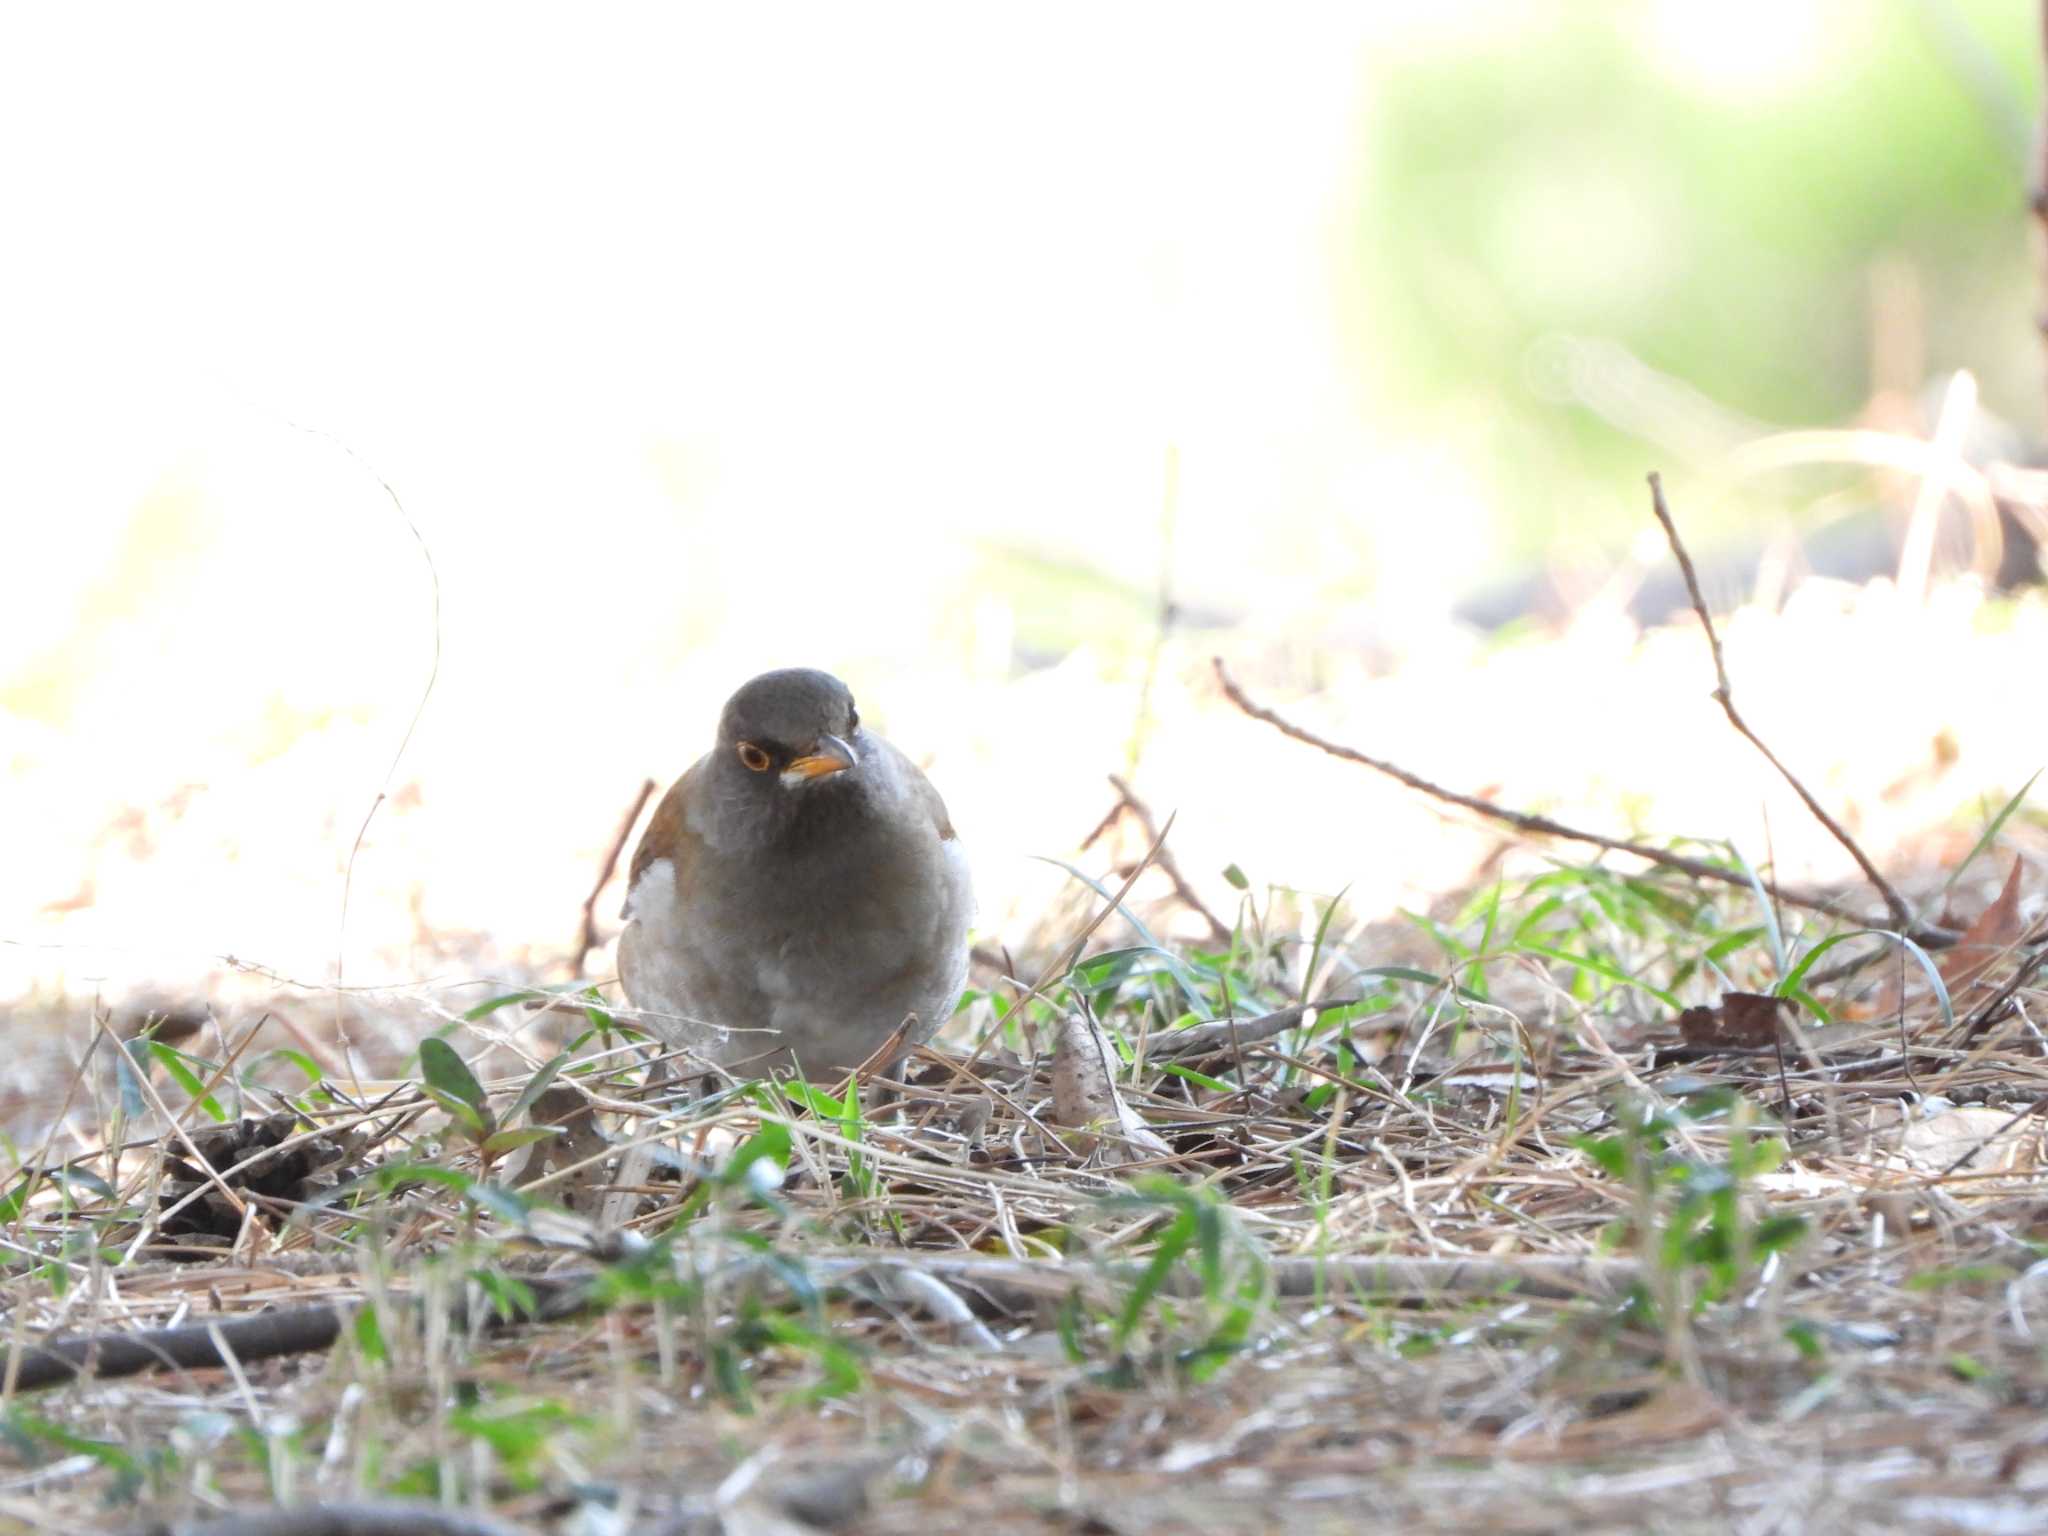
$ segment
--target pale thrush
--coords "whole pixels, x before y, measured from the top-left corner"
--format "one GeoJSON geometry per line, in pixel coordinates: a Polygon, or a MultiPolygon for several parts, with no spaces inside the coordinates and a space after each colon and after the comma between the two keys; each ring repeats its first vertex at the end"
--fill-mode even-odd
{"type": "Polygon", "coordinates": [[[821,1081],[859,1066],[894,1038],[896,1057],[930,1036],[950,1017],[963,989],[973,903],[966,859],[940,796],[922,772],[890,743],[862,727],[849,688],[824,671],[791,669],[767,672],[742,686],[722,709],[715,746],[676,782],[658,806],[631,862],[619,972],[637,1023],[742,1077],[795,1069],[821,1081]]]}

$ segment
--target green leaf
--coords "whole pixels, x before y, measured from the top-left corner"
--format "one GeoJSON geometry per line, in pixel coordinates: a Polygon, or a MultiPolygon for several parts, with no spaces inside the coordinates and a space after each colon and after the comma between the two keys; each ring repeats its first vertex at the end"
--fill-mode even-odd
{"type": "Polygon", "coordinates": [[[1963,860],[1955,866],[1944,886],[1944,892],[1952,890],[1957,882],[1974,861],[1990,848],[2006,822],[2023,803],[2044,769],[2037,768],[2017,793],[2011,797],[1994,817],[1963,860]]]}
{"type": "Polygon", "coordinates": [[[790,1165],[792,1144],[789,1128],[779,1121],[763,1121],[756,1132],[731,1153],[720,1172],[719,1179],[726,1187],[770,1192],[779,1187],[790,1165]]]}
{"type": "Polygon", "coordinates": [[[539,1311],[539,1299],[532,1286],[517,1276],[487,1266],[470,1271],[469,1278],[491,1303],[496,1316],[506,1321],[537,1316],[539,1311]]]}
{"type": "Polygon", "coordinates": [[[505,1127],[486,1137],[480,1144],[480,1149],[485,1156],[494,1159],[516,1149],[559,1136],[562,1128],[556,1126],[505,1127]]]}
{"type": "Polygon", "coordinates": [[[1866,937],[1878,938],[1909,955],[1918,964],[1929,981],[1938,1004],[1946,1029],[1953,1031],[1956,1023],[1951,1000],[1939,970],[1923,948],[1911,939],[1890,930],[1865,928],[1834,935],[1817,945],[1802,958],[1773,990],[1780,996],[1804,995],[1800,991],[1804,978],[1821,957],[1838,945],[1866,937]]]}
{"type": "Polygon", "coordinates": [[[767,1315],[754,1321],[754,1326],[768,1340],[809,1356],[821,1369],[821,1379],[797,1395],[800,1401],[814,1402],[857,1393],[866,1383],[858,1358],[845,1344],[823,1332],[809,1328],[790,1318],[767,1315]]]}
{"type": "Polygon", "coordinates": [[[374,1305],[364,1305],[357,1310],[352,1322],[352,1333],[357,1348],[363,1359],[373,1364],[382,1364],[388,1359],[388,1352],[383,1335],[378,1310],[374,1305]]]}
{"type": "Polygon", "coordinates": [[[493,1183],[476,1180],[464,1192],[467,1198],[479,1207],[520,1228],[525,1228],[531,1220],[532,1208],[530,1202],[515,1192],[493,1183]]]}
{"type": "Polygon", "coordinates": [[[266,1051],[249,1061],[238,1075],[238,1079],[245,1087],[254,1085],[261,1069],[274,1061],[281,1061],[299,1070],[304,1076],[309,1086],[320,1084],[325,1079],[322,1071],[312,1058],[302,1051],[287,1047],[277,1047],[266,1051]]]}
{"type": "Polygon", "coordinates": [[[1187,1251],[1196,1236],[1196,1221],[1192,1209],[1183,1207],[1172,1223],[1160,1234],[1156,1251],[1133,1285],[1112,1331],[1116,1345],[1120,1350],[1126,1344],[1173,1267],[1187,1251]]]}
{"type": "Polygon", "coordinates": [[[487,1097],[479,1082],[454,1048],[437,1036],[430,1036],[421,1042],[419,1055],[426,1084],[480,1112],[486,1108],[487,1097]]]}
{"type": "Polygon", "coordinates": [[[526,989],[498,996],[475,1005],[461,1016],[464,1022],[474,1022],[512,1004],[524,1003],[530,1000],[548,1002],[553,1000],[550,994],[530,989],[526,989]]]}
{"type": "Polygon", "coordinates": [[[1249,890],[1249,880],[1237,863],[1231,863],[1224,868],[1221,875],[1233,888],[1241,892],[1249,890]]]}
{"type": "Polygon", "coordinates": [[[788,1098],[822,1120],[841,1121],[847,1107],[842,1099],[805,1080],[793,1079],[780,1085],[788,1098]]]}
{"type": "Polygon", "coordinates": [[[1629,1177],[1631,1160],[1628,1139],[1622,1135],[1599,1137],[1587,1135],[1575,1135],[1569,1138],[1570,1144],[1587,1155],[1611,1177],[1625,1182],[1629,1177]]]}
{"type": "Polygon", "coordinates": [[[134,1454],[119,1444],[85,1437],[53,1422],[29,1414],[17,1407],[8,1414],[6,1422],[11,1430],[77,1455],[86,1456],[114,1474],[114,1484],[106,1496],[108,1502],[127,1502],[132,1500],[144,1481],[146,1468],[134,1454]]]}
{"type": "Polygon", "coordinates": [[[2013,1271],[2007,1266],[1996,1262],[1939,1267],[1914,1274],[1906,1279],[1906,1289],[1913,1291],[1928,1291],[1957,1286],[2008,1284],[2013,1278],[2013,1271]]]}
{"type": "Polygon", "coordinates": [[[1825,1358],[1825,1350],[1819,1334],[1811,1325],[1804,1322],[1794,1322],[1787,1325],[1783,1331],[1783,1336],[1792,1343],[1802,1358],[1809,1362],[1817,1362],[1825,1358]]]}
{"type": "Polygon", "coordinates": [[[1330,926],[1350,888],[1348,883],[1326,906],[1319,920],[1303,978],[1304,993],[1314,983],[1319,971],[1320,959],[1330,926]]]}
{"type": "Polygon", "coordinates": [[[1086,1357],[1082,1336],[1083,1314],[1078,1290],[1070,1290],[1062,1300],[1055,1314],[1056,1329],[1062,1349],[1069,1362],[1077,1365],[1083,1363],[1086,1357]]]}
{"type": "Polygon", "coordinates": [[[19,1219],[22,1207],[38,1185],[46,1182],[66,1189],[77,1188],[103,1200],[116,1201],[119,1193],[105,1179],[83,1168],[59,1167],[37,1173],[25,1173],[18,1184],[0,1203],[0,1220],[11,1221],[19,1219]]]}
{"type": "Polygon", "coordinates": [[[506,1121],[516,1121],[529,1110],[571,1058],[570,1053],[565,1051],[555,1055],[541,1066],[515,1100],[504,1116],[506,1121]]]}
{"type": "Polygon", "coordinates": [[[1764,887],[1760,878],[1732,841],[1723,845],[1747,882],[1758,905],[1770,946],[1775,972],[1783,976],[1787,966],[1787,952],[1777,916],[1776,905],[1764,887]]]}
{"type": "MultiPolygon", "coordinates": [[[[1433,987],[1448,986],[1447,978],[1435,973],[1417,968],[1397,965],[1362,967],[1355,974],[1359,977],[1372,977],[1413,982],[1433,987]]],[[[1319,1018],[1327,1018],[1338,1015],[1349,1017],[1356,1010],[1343,1008],[1333,1008],[1325,1010],[1319,1009],[1319,1018]]]]}
{"type": "Polygon", "coordinates": [[[712,1342],[709,1353],[712,1376],[719,1392],[740,1412],[751,1412],[752,1396],[743,1361],[737,1349],[726,1339],[720,1338],[712,1342]]]}
{"type": "Polygon", "coordinates": [[[1612,962],[1594,956],[1566,951],[1545,945],[1531,944],[1523,946],[1527,952],[1541,955],[1561,963],[1592,972],[1618,984],[1638,988],[1676,1012],[1681,1010],[1681,1004],[1669,993],[1623,970],[1612,962]]]}
{"type": "Polygon", "coordinates": [[[1179,1077],[1214,1092],[1228,1094],[1236,1091],[1234,1086],[1224,1081],[1176,1063],[1169,1062],[1161,1069],[1165,1074],[1179,1077]]]}
{"type": "Polygon", "coordinates": [[[426,1091],[479,1143],[493,1132],[495,1125],[483,1088],[455,1050],[439,1037],[431,1036],[421,1042],[419,1054],[426,1091]]]}
{"type": "Polygon", "coordinates": [[[1729,932],[1709,946],[1704,952],[1704,958],[1717,964],[1731,954],[1747,946],[1766,931],[1762,926],[1749,926],[1729,932]]]}
{"type": "MultiPolygon", "coordinates": [[[[202,1079],[191,1067],[183,1053],[160,1041],[150,1039],[140,1042],[194,1102],[217,1123],[224,1123],[228,1117],[217,1100],[210,1094],[205,1093],[202,1079]]],[[[210,1071],[217,1064],[205,1063],[210,1071]]]]}
{"type": "Polygon", "coordinates": [[[1115,894],[1076,867],[1061,860],[1034,855],[1038,861],[1052,864],[1092,890],[1106,903],[1110,904],[1139,935],[1147,947],[1161,956],[1168,970],[1190,998],[1199,998],[1202,994],[1201,985],[1178,955],[1166,949],[1140,919],[1115,898],[1115,894]]]}

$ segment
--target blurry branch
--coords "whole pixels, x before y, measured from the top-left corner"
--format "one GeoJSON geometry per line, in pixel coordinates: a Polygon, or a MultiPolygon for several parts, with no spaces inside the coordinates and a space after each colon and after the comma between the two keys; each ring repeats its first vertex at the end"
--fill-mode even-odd
{"type": "Polygon", "coordinates": [[[1175,820],[1177,813],[1169,816],[1154,838],[1146,853],[1131,870],[1114,896],[1108,898],[1082,930],[1060,951],[1054,961],[1043,969],[1037,981],[1025,989],[1032,995],[1042,994],[1047,986],[1067,973],[1078,959],[1096,930],[1113,914],[1124,910],[1124,901],[1145,871],[1159,858],[1175,820]]]}
{"type": "MultiPolygon", "coordinates": [[[[349,1302],[317,1302],[245,1316],[163,1327],[61,1336],[5,1349],[4,1366],[20,1391],[35,1390],[88,1378],[104,1380],[160,1369],[193,1370],[320,1352],[335,1344],[357,1311],[349,1302]]],[[[1365,1295],[1487,1295],[1510,1290],[1526,1297],[1566,1300],[1620,1296],[1640,1276],[1633,1259],[1535,1255],[1498,1258],[1457,1257],[1291,1256],[1270,1260],[1268,1273],[1276,1299],[1317,1304],[1355,1291],[1365,1295]]],[[[1028,1315],[1079,1290],[1116,1301],[1144,1272],[1137,1263],[1021,1260],[964,1254],[918,1252],[869,1256],[815,1255],[801,1262],[803,1271],[841,1295],[859,1296],[865,1283],[898,1274],[924,1275],[958,1290],[974,1313],[1028,1315]]],[[[534,1296],[530,1311],[473,1310],[459,1302],[446,1308],[452,1324],[499,1337],[535,1324],[570,1320],[604,1307],[603,1270],[579,1268],[519,1277],[534,1296]]],[[[1164,1294],[1200,1295],[1202,1280],[1192,1267],[1175,1267],[1159,1285],[1164,1294]]],[[[401,1298],[407,1312],[424,1313],[423,1298],[401,1298]]]]}
{"type": "MultiPolygon", "coordinates": [[[[1481,799],[1448,789],[1398,766],[1315,734],[1252,700],[1232,678],[1221,658],[1213,658],[1213,666],[1224,692],[1241,711],[1288,736],[1331,755],[1375,770],[1417,791],[1531,835],[1560,838],[1634,856],[1652,864],[1693,878],[1751,890],[1749,875],[1644,844],[1579,829],[1544,816],[1508,810],[1481,799]]],[[[1862,918],[1839,902],[1816,893],[1799,893],[1760,879],[1762,890],[1787,904],[1866,927],[1862,918]]],[[[1908,935],[1929,949],[1953,944],[1955,936],[1943,929],[1923,925],[1913,928],[1908,935]]]]}
{"type": "MultiPolygon", "coordinates": [[[[1914,603],[1925,603],[1932,570],[1937,525],[1952,482],[1968,467],[1962,457],[1962,446],[1975,420],[1979,392],[1973,373],[1960,368],[1950,377],[1933,433],[1929,466],[1920,482],[1899,563],[1898,587],[1901,594],[1914,603]]],[[[1981,526],[1976,542],[1979,567],[1988,579],[2000,563],[2003,541],[1994,503],[1979,522],[1988,524],[1989,534],[1981,526]]]]}
{"type": "Polygon", "coordinates": [[[2048,934],[2044,934],[2042,925],[2038,923],[2027,941],[2039,945],[2032,954],[2018,966],[2002,987],[1959,1026],[1951,1042],[1954,1047],[1969,1048],[1992,1026],[2018,1013],[2018,996],[2048,965],[2048,934]]]}
{"type": "Polygon", "coordinates": [[[614,872],[625,845],[647,802],[657,787],[656,780],[645,779],[629,809],[621,821],[592,888],[582,907],[578,946],[571,969],[579,979],[584,973],[585,961],[590,953],[601,946],[602,941],[597,931],[595,916],[596,904],[614,872]]]}
{"type": "MultiPolygon", "coordinates": [[[[2036,260],[2039,267],[2041,292],[2038,296],[2035,324],[2044,344],[2048,344],[2048,95],[2044,95],[2042,119],[2036,124],[2031,177],[2030,204],[2036,223],[2036,260]]],[[[2042,0],[2039,27],[2043,73],[2048,75],[2048,0],[2042,0]]]]}
{"type": "Polygon", "coordinates": [[[1214,942],[1224,946],[1231,945],[1233,933],[1204,902],[1183,876],[1173,856],[1160,837],[1158,826],[1148,806],[1138,798],[1122,777],[1111,773],[1108,779],[1120,797],[1119,805],[1111,814],[1111,819],[1125,810],[1136,817],[1147,839],[1158,845],[1157,864],[1170,881],[1178,898],[1205,921],[1214,942]]]}
{"type": "Polygon", "coordinates": [[[1712,696],[1720,704],[1731,726],[1754,746],[1796,792],[1809,811],[1848,852],[1885,903],[1894,928],[1905,934],[1912,923],[1911,911],[1851,837],[1741,717],[1734,704],[1722,648],[1689,555],[1667,507],[1659,475],[1653,472],[1648,477],[1655,515],[1664,530],[1682,574],[1695,612],[1704,627],[1718,683],[1712,696]]]}
{"type": "Polygon", "coordinates": [[[347,1502],[322,1501],[318,1506],[253,1508],[174,1524],[152,1523],[131,1529],[129,1536],[530,1536],[533,1527],[513,1524],[476,1511],[450,1510],[415,1500],[347,1502]]]}
{"type": "MultiPolygon", "coordinates": [[[[1315,1004],[1295,1004],[1249,1020],[1224,1019],[1148,1035],[1146,1045],[1147,1058],[1185,1061],[1189,1059],[1228,1054],[1243,1066],[1243,1046],[1260,1043],[1313,1021],[1321,1011],[1351,1006],[1362,1000],[1357,997],[1329,998],[1315,1004]]],[[[1396,1018],[1359,1025],[1362,1032],[1379,1026],[1389,1030],[1405,1027],[1405,1019],[1396,1018]]]]}
{"type": "Polygon", "coordinates": [[[1978,29],[1953,0],[1918,0],[1916,8],[1924,30],[1953,81],[1979,112],[2000,153],[2015,170],[2024,166],[2028,155],[2029,127],[2025,108],[2001,62],[1978,29]]]}
{"type": "Polygon", "coordinates": [[[1535,340],[1524,363],[1533,390],[1540,398],[1585,409],[1619,431],[1651,443],[1701,473],[1711,473],[1746,442],[1775,433],[1776,426],[1729,409],[1686,380],[1656,368],[1610,336],[1553,332],[1535,340]]]}
{"type": "Polygon", "coordinates": [[[1743,445],[1729,456],[1728,469],[1738,477],[1808,464],[1848,463],[1893,470],[1921,479],[1920,503],[1938,491],[1942,497],[1953,492],[1970,513],[1973,533],[1973,566],[1988,581],[1994,579],[2003,553],[2003,534],[1998,515],[1998,496],[1988,475],[1959,456],[1958,441],[1975,407],[1974,379],[1959,371],[1944,399],[1942,421],[1951,425],[1950,435],[1934,441],[1876,429],[1810,430],[1775,433],[1743,445]]]}
{"type": "MultiPolygon", "coordinates": [[[[432,639],[431,657],[421,694],[351,845],[344,873],[337,924],[334,993],[334,1022],[336,1035],[345,1042],[348,1038],[342,1012],[341,995],[345,978],[346,935],[355,866],[371,823],[384,801],[435,691],[442,662],[443,641],[441,587],[437,567],[427,541],[390,481],[370,461],[334,433],[286,418],[286,424],[302,433],[323,439],[351,459],[377,483],[416,543],[430,584],[432,639]]],[[[346,1056],[353,1074],[355,1057],[352,1050],[346,1056]]]]}

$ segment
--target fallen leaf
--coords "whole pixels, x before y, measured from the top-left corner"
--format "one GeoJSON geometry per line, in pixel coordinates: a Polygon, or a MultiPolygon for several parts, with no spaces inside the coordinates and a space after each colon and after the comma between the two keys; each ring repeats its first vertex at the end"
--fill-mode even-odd
{"type": "MultiPolygon", "coordinates": [[[[1964,931],[1955,945],[1935,957],[1935,967],[1953,1003],[1959,992],[1982,981],[1987,971],[2022,938],[2024,931],[2018,915],[2022,861],[2017,857],[2000,893],[1964,931]]],[[[1907,995],[1917,995],[1922,989],[1909,983],[1923,974],[1900,954],[1876,992],[1867,999],[1840,1004],[1834,1011],[1839,1019],[1855,1021],[1884,1018],[1898,1013],[1907,995]]],[[[1945,908],[1943,926],[1953,926],[1955,921],[1945,908]]]]}
{"type": "Polygon", "coordinates": [[[1682,1041],[1692,1047],[1760,1048],[1778,1043],[1782,1029],[1782,1012],[1789,1000],[1771,995],[1727,991],[1718,1006],[1698,1006],[1683,1010],[1678,1021],[1682,1041]]]}
{"type": "Polygon", "coordinates": [[[2018,943],[2024,930],[2018,915],[2022,862],[2017,856],[1999,896],[1970,924],[1956,944],[1938,959],[1936,968],[1952,995],[1981,979],[1992,964],[2018,943]]]}
{"type": "Polygon", "coordinates": [[[1985,1106],[1945,1107],[1921,1119],[1910,1110],[1893,1110],[1900,1120],[1895,1129],[1879,1132],[1880,1141],[1897,1149],[1889,1160],[1894,1166],[1918,1172],[1942,1173],[1952,1168],[1980,1172],[2026,1170],[2039,1164],[2041,1121],[2033,1115],[2016,1116],[2009,1110],[1985,1106]]]}

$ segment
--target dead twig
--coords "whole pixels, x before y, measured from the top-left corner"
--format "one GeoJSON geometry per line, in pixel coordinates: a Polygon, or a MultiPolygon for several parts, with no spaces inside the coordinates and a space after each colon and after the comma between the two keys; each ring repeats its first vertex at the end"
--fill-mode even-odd
{"type": "Polygon", "coordinates": [[[575,976],[581,978],[585,973],[585,961],[590,953],[601,946],[595,919],[596,905],[602,892],[611,879],[627,841],[647,802],[658,786],[654,779],[644,779],[631,806],[619,825],[616,834],[602,863],[596,880],[582,907],[578,946],[572,968],[575,976]]]}
{"type": "MultiPolygon", "coordinates": [[[[133,1375],[153,1369],[194,1370],[222,1367],[231,1357],[242,1363],[320,1352],[332,1346],[356,1310],[348,1303],[315,1303],[167,1327],[69,1336],[7,1350],[5,1369],[18,1391],[31,1391],[87,1377],[103,1379],[133,1375]]],[[[590,1309],[592,1273],[521,1277],[537,1297],[533,1316],[507,1316],[488,1306],[474,1320],[485,1333],[500,1332],[523,1323],[563,1320],[590,1309]]],[[[459,1300],[450,1311],[458,1324],[467,1325],[469,1311],[459,1300]]]]}
{"type": "Polygon", "coordinates": [[[174,1523],[157,1523],[140,1528],[134,1536],[529,1536],[531,1528],[472,1511],[451,1510],[414,1501],[384,1503],[326,1503],[309,1507],[256,1509],[174,1523]]]}
{"type": "Polygon", "coordinates": [[[2019,965],[2005,984],[1967,1019],[1960,1023],[1951,1044],[1967,1048],[1992,1026],[2012,1015],[2016,998],[2048,965],[2048,941],[2038,941],[2041,946],[2019,965]]]}
{"type": "MultiPolygon", "coordinates": [[[[1544,816],[1510,810],[1439,785],[1394,764],[1315,734],[1252,700],[1235,681],[1220,657],[1211,660],[1224,692],[1241,711],[1292,738],[1337,757],[1372,769],[1424,794],[1516,828],[1525,834],[1560,838],[1627,854],[1691,877],[1749,890],[1749,876],[1658,848],[1573,827],[1544,816]]],[[[1801,893],[1760,879],[1764,891],[1788,904],[1860,926],[1870,926],[1855,912],[1819,893],[1801,893]]],[[[1916,925],[1906,934],[1928,949],[1952,945],[1957,935],[1936,926],[1916,925]]]]}
{"type": "MultiPolygon", "coordinates": [[[[320,1352],[334,1345],[356,1309],[349,1303],[320,1303],[180,1326],[60,1338],[8,1352],[21,1391],[36,1390],[85,1378],[110,1379],[157,1369],[212,1369],[226,1364],[226,1350],[242,1363],[320,1352]]],[[[1344,1255],[1276,1258],[1267,1265],[1274,1298],[1288,1302],[1362,1296],[1517,1293],[1523,1296],[1557,1299],[1612,1297],[1636,1281],[1641,1268],[1631,1259],[1574,1255],[1417,1257],[1344,1255]]],[[[818,1255],[804,1261],[809,1275],[843,1292],[864,1279],[912,1272],[932,1278],[993,1315],[1027,1311],[1079,1289],[1112,1296],[1140,1279],[1147,1267],[1139,1263],[1009,1259],[946,1253],[907,1252],[883,1255],[818,1255]]],[[[486,1334],[499,1335],[534,1324],[565,1321],[599,1306],[601,1270],[581,1269],[521,1276],[537,1297],[534,1313],[507,1316],[488,1306],[473,1319],[486,1334]]],[[[1176,1269],[1161,1284],[1169,1295],[1200,1295],[1201,1276],[1176,1269]]],[[[468,1326],[469,1310],[458,1301],[450,1309],[456,1327],[468,1326]]],[[[934,1310],[949,1324],[960,1320],[951,1302],[934,1310]]],[[[907,1298],[932,1305],[928,1287],[907,1298]]],[[[906,1287],[889,1287],[901,1298],[906,1287]]]]}
{"type": "Polygon", "coordinates": [[[1149,1058],[1178,1060],[1226,1052],[1241,1057],[1243,1044],[1262,1042],[1299,1026],[1309,1015],[1356,1004],[1358,997],[1327,999],[1315,1004],[1295,1004],[1257,1018],[1240,1022],[1233,1017],[1150,1035],[1146,1052],[1149,1058]]]}
{"type": "Polygon", "coordinates": [[[1841,826],[1742,718],[1734,703],[1722,648],[1692,563],[1667,506],[1659,474],[1652,472],[1648,477],[1655,514],[1677,559],[1694,611],[1704,627],[1718,681],[1712,696],[1721,706],[1732,727],[1762,754],[1798,795],[1809,811],[1852,857],[1885,904],[1895,930],[1904,933],[1911,929],[1912,915],[1904,900],[1877,869],[1846,829],[1841,826]]]}
{"type": "MultiPolygon", "coordinates": [[[[2042,118],[2036,123],[2029,203],[2037,228],[2035,250],[2042,293],[2036,309],[2035,328],[2042,340],[2048,343],[2048,102],[2044,102],[2042,118]]],[[[2037,39],[2041,49],[2041,62],[2048,67],[2048,2],[2039,7],[2037,39]]]]}
{"type": "Polygon", "coordinates": [[[1109,781],[1121,797],[1120,809],[1126,809],[1137,818],[1148,840],[1160,843],[1156,864],[1170,881],[1178,899],[1202,918],[1209,930],[1212,941],[1227,947],[1233,940],[1233,933],[1204,902],[1183,876],[1172,853],[1159,839],[1158,826],[1149,808],[1133,791],[1128,783],[1119,775],[1109,774],[1109,781]]]}
{"type": "MultiPolygon", "coordinates": [[[[1516,1293],[1521,1296],[1557,1300],[1612,1297],[1623,1293],[1642,1275],[1635,1260],[1573,1255],[1420,1257],[1343,1256],[1287,1256],[1271,1260],[1268,1269],[1273,1295],[1280,1300],[1340,1299],[1354,1292],[1364,1296],[1516,1293]]],[[[1122,1261],[1100,1265],[915,1252],[871,1260],[814,1260],[820,1267],[837,1263],[851,1267],[912,1266],[941,1278],[958,1290],[1009,1312],[1025,1311],[1035,1304],[1056,1303],[1077,1287],[1100,1292],[1136,1282],[1145,1266],[1122,1261]]],[[[1189,1270],[1176,1270],[1166,1275],[1160,1289],[1181,1296],[1200,1294],[1201,1278],[1189,1270]]]]}

